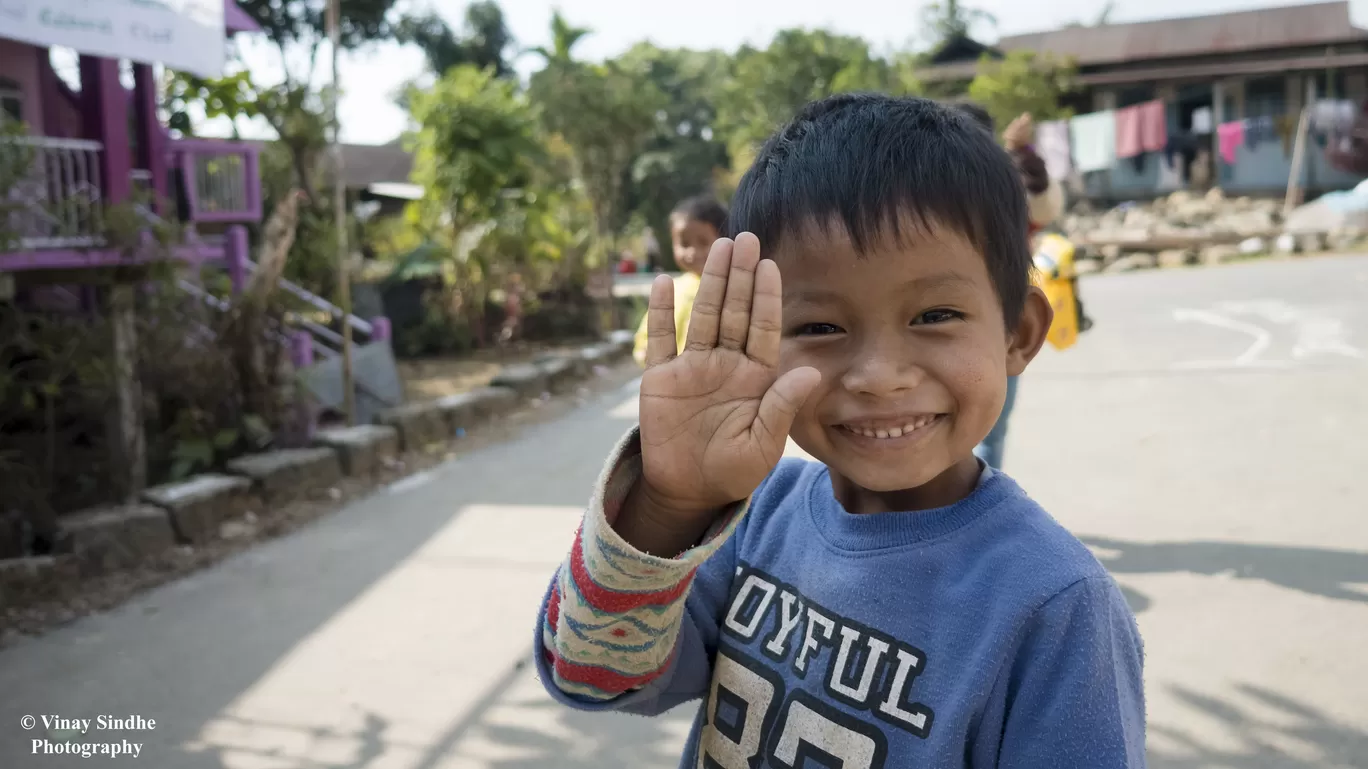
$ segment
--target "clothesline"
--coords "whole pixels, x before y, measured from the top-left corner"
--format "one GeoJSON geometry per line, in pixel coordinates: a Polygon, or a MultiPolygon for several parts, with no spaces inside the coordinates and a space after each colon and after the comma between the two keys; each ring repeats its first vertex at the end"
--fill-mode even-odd
{"type": "MultiPolygon", "coordinates": [[[[1103,110],[1057,121],[1048,121],[1038,125],[1036,146],[1052,178],[1066,178],[1076,171],[1084,173],[1111,169],[1118,160],[1139,158],[1145,154],[1163,152],[1167,158],[1195,147],[1191,139],[1216,133],[1220,153],[1226,164],[1234,164],[1236,150],[1242,142],[1251,148],[1276,138],[1284,143],[1285,152],[1289,152],[1299,115],[1258,117],[1226,122],[1213,128],[1213,108],[1200,106],[1191,114],[1191,128],[1179,136],[1170,136],[1167,127],[1167,109],[1164,101],[1157,99],[1124,108],[1103,110]]],[[[1310,109],[1311,129],[1321,136],[1346,136],[1356,117],[1357,106],[1348,100],[1318,100],[1310,109]]]]}

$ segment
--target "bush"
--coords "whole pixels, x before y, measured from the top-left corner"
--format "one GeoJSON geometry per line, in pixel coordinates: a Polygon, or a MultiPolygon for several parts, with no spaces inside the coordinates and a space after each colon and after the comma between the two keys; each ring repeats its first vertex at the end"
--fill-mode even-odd
{"type": "MultiPolygon", "coordinates": [[[[259,323],[244,323],[240,313],[221,314],[198,303],[167,276],[147,282],[138,297],[136,369],[142,395],[149,485],[179,480],[198,472],[221,468],[230,458],[269,446],[279,435],[288,437],[299,391],[287,364],[278,308],[269,308],[259,323]],[[248,359],[266,362],[253,377],[246,373],[248,359]],[[249,330],[265,327],[264,335],[249,330]]],[[[114,411],[116,393],[109,318],[103,314],[87,315],[38,310],[12,303],[0,304],[0,512],[19,525],[26,552],[45,552],[54,545],[57,515],[116,500],[106,430],[107,416],[114,411]]]]}

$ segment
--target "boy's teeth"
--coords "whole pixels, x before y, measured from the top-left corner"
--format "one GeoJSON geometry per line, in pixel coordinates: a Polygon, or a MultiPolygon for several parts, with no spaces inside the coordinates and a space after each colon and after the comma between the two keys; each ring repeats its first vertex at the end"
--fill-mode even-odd
{"type": "Polygon", "coordinates": [[[847,428],[854,432],[865,437],[881,439],[898,438],[910,433],[934,421],[935,416],[925,416],[903,426],[876,430],[854,427],[847,428]]]}

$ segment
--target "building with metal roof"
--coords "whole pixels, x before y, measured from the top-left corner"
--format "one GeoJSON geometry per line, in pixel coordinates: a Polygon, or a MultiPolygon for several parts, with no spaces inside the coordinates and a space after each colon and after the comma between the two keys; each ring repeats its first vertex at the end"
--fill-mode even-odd
{"type": "MultiPolygon", "coordinates": [[[[1283,127],[1307,105],[1326,98],[1350,100],[1361,106],[1368,98],[1368,31],[1352,24],[1349,1],[1336,1],[1132,23],[1080,26],[1002,37],[995,44],[958,46],[961,55],[940,55],[918,73],[923,81],[945,87],[972,79],[984,58],[1000,58],[1013,51],[1029,51],[1074,63],[1078,88],[1065,102],[1077,113],[1128,107],[1158,98],[1166,103],[1170,135],[1193,130],[1194,113],[1210,114],[1214,125],[1249,118],[1270,118],[1283,127]]],[[[1252,194],[1279,194],[1287,188],[1292,152],[1286,141],[1241,150],[1235,164],[1216,162],[1215,135],[1208,137],[1214,182],[1230,191],[1252,194]]],[[[1156,191],[1158,169],[1127,161],[1087,180],[1086,191],[1092,196],[1113,199],[1142,196],[1156,191]]],[[[1360,178],[1332,167],[1317,146],[1303,165],[1301,183],[1310,193],[1353,186],[1360,178]]]]}

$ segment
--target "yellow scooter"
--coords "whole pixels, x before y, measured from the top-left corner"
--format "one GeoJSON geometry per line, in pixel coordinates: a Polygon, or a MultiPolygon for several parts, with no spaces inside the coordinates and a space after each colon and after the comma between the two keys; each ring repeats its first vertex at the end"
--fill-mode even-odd
{"type": "Polygon", "coordinates": [[[1072,242],[1060,235],[1046,232],[1038,237],[1033,259],[1034,265],[1033,280],[1044,291],[1054,310],[1054,319],[1046,338],[1057,350],[1063,350],[1075,345],[1079,334],[1092,328],[1092,320],[1085,315],[1077,286],[1077,275],[1074,269],[1074,260],[1076,248],[1072,242]]]}

